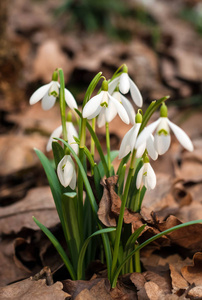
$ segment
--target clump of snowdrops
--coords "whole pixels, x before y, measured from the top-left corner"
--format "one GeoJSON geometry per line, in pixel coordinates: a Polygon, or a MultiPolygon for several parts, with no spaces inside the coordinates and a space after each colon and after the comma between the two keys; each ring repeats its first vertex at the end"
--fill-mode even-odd
{"type": "Polygon", "coordinates": [[[86,92],[81,109],[79,109],[73,95],[65,88],[63,70],[59,69],[54,71],[51,82],[39,88],[30,98],[30,105],[42,100],[42,108],[46,110],[51,109],[59,99],[61,119],[61,126],[55,129],[50,138],[47,145],[47,151],[53,151],[55,167],[41,151],[35,150],[45,170],[50,186],[62,227],[67,247],[67,252],[63,249],[55,236],[33,216],[33,219],[54,245],[61,257],[70,275],[73,280],[85,279],[85,271],[90,262],[98,258],[107,265],[108,276],[112,287],[115,287],[119,274],[141,271],[139,251],[146,245],[160,237],[182,227],[197,223],[202,220],[197,220],[179,225],[160,233],[139,245],[138,238],[146,225],[133,232],[131,227],[124,224],[124,210],[127,208],[135,212],[140,212],[141,206],[145,193],[156,187],[156,175],[150,164],[150,159],[156,160],[159,155],[163,155],[168,149],[171,143],[170,128],[184,149],[189,151],[193,150],[192,142],[185,132],[168,119],[166,102],[167,96],[152,102],[144,113],[141,108],[143,104],[143,99],[137,87],[128,74],[128,69],[126,65],[122,65],[108,81],[100,72],[92,80],[86,92]],[[121,201],[120,211],[114,225],[109,227],[100,216],[99,211],[103,196],[103,182],[116,177],[113,192],[121,201]],[[111,151],[110,144],[109,124],[118,113],[120,120],[120,127],[123,122],[131,124],[121,143],[119,151],[111,151]],[[105,126],[106,138],[106,155],[103,151],[96,133],[96,126],[100,127],[105,126]],[[160,118],[156,121],[147,126],[152,115],[160,107],[160,118]],[[91,143],[90,148],[86,148],[86,130],[91,134],[91,143]],[[118,156],[120,160],[119,167],[115,170],[112,161],[118,156]],[[103,83],[97,95],[92,97],[93,93],[99,82],[103,83]],[[137,109],[135,113],[134,106],[124,95],[129,93],[137,109]],[[77,115],[77,124],[72,124],[72,113],[77,115]],[[96,148],[99,154],[100,161],[96,162],[94,158],[96,148]],[[86,165],[90,165],[89,171],[86,165]]]}

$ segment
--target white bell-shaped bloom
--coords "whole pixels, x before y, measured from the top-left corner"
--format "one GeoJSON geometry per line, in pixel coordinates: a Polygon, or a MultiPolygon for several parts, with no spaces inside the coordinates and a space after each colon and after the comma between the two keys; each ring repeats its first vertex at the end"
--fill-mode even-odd
{"type": "Polygon", "coordinates": [[[70,155],[65,155],[59,163],[57,167],[57,173],[60,183],[65,187],[70,186],[71,189],[74,190],[76,186],[76,175],[75,166],[73,161],[70,155]]]}
{"type": "MultiPolygon", "coordinates": [[[[78,144],[75,142],[74,137],[77,137],[78,139],[78,134],[75,128],[72,123],[73,122],[66,122],[67,136],[68,142],[73,149],[76,153],[77,155],[78,153],[78,144]]],[[[52,143],[54,140],[54,138],[58,138],[62,136],[62,124],[61,126],[57,127],[52,133],[47,144],[46,150],[47,152],[52,150],[52,143]]]]}
{"type": "Polygon", "coordinates": [[[142,157],[143,153],[144,155],[145,150],[147,150],[149,156],[154,160],[156,160],[158,157],[158,153],[155,148],[154,143],[154,138],[152,134],[151,133],[147,140],[138,147],[136,153],[136,157],[138,158],[142,157]]]}
{"type": "Polygon", "coordinates": [[[111,122],[117,114],[117,112],[124,123],[129,124],[129,118],[127,113],[125,109],[121,103],[116,99],[111,96],[108,92],[109,91],[102,90],[100,93],[89,100],[84,107],[82,115],[83,115],[83,118],[91,119],[97,116],[98,116],[97,122],[98,126],[98,127],[102,127],[107,122],[111,122]]]}
{"type": "Polygon", "coordinates": [[[118,86],[120,91],[122,94],[126,94],[130,91],[131,96],[134,102],[138,107],[142,107],[143,101],[142,97],[138,88],[135,84],[131,79],[128,74],[129,73],[124,72],[119,76],[118,76],[109,83],[109,92],[111,95],[117,86],[118,86]]]}
{"type": "MultiPolygon", "coordinates": [[[[55,103],[57,98],[59,97],[59,93],[60,85],[57,81],[52,80],[51,82],[45,85],[44,85],[35,91],[30,98],[29,102],[31,106],[32,105],[36,103],[41,100],[42,100],[42,107],[44,110],[48,110],[52,108],[53,107],[55,103]]],[[[68,106],[72,109],[78,108],[77,104],[73,96],[70,92],[70,91],[65,88],[65,100],[68,106]]]]}
{"type": "Polygon", "coordinates": [[[147,189],[148,190],[154,189],[156,185],[156,176],[154,171],[149,162],[145,162],[139,171],[137,175],[136,184],[137,189],[139,189],[144,185],[147,189]]]}
{"type": "Polygon", "coordinates": [[[112,97],[114,97],[116,99],[122,104],[126,111],[128,115],[130,122],[130,123],[134,125],[135,123],[135,111],[130,101],[118,91],[114,91],[112,95],[112,97]]]}
{"type": "Polygon", "coordinates": [[[132,152],[135,148],[136,141],[141,124],[142,123],[135,123],[131,129],[126,133],[121,143],[120,149],[119,152],[119,157],[120,159],[124,157],[130,152],[132,152]]]}
{"type": "Polygon", "coordinates": [[[166,117],[160,117],[158,120],[150,124],[149,126],[145,127],[138,137],[136,145],[138,149],[141,145],[146,142],[151,133],[155,132],[154,140],[154,144],[155,148],[159,155],[161,155],[165,153],[168,149],[170,145],[171,141],[170,134],[170,129],[168,128],[171,128],[176,137],[180,143],[185,149],[189,151],[193,151],[193,145],[190,139],[186,133],[178,126],[176,125],[172,122],[166,117]]]}

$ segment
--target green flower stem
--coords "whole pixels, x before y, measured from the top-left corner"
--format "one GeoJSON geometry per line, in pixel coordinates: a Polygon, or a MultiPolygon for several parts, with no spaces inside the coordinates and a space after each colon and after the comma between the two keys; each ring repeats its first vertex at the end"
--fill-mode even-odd
{"type": "Polygon", "coordinates": [[[107,122],[105,123],[106,133],[106,141],[107,153],[107,157],[108,169],[110,173],[111,166],[110,151],[110,138],[109,127],[109,123],[107,122]]]}
{"type": "MultiPolygon", "coordinates": [[[[78,214],[79,228],[81,236],[81,240],[82,242],[84,237],[83,228],[83,220],[84,222],[83,215],[83,179],[80,168],[78,170],[78,201],[77,205],[78,209],[78,214]]],[[[83,166],[84,154],[84,150],[86,138],[86,119],[81,118],[81,132],[80,136],[79,155],[79,159],[83,166]]]]}
{"type": "Polygon", "coordinates": [[[66,121],[65,110],[66,106],[65,99],[65,89],[64,76],[63,71],[62,69],[58,69],[60,80],[60,92],[59,96],[60,108],[61,117],[62,127],[63,138],[66,142],[67,140],[67,136],[66,121]]]}
{"type": "MultiPolygon", "coordinates": [[[[94,159],[95,149],[95,143],[91,135],[91,154],[94,159]]],[[[92,121],[92,128],[94,131],[95,132],[96,118],[93,118],[92,121]]]]}
{"type": "Polygon", "coordinates": [[[124,213],[125,208],[129,190],[134,169],[134,164],[135,160],[136,150],[134,150],[132,156],[129,170],[127,178],[123,196],[121,205],[120,214],[119,216],[117,228],[116,235],[115,239],[113,256],[111,274],[111,282],[113,279],[114,275],[116,271],[117,262],[118,258],[120,241],[122,229],[124,213]]]}
{"type": "MultiPolygon", "coordinates": [[[[135,257],[135,272],[140,273],[141,273],[141,269],[140,258],[140,251],[137,250],[134,255],[135,257]]],[[[135,243],[135,248],[136,250],[139,245],[138,242],[136,245],[135,243]]]]}

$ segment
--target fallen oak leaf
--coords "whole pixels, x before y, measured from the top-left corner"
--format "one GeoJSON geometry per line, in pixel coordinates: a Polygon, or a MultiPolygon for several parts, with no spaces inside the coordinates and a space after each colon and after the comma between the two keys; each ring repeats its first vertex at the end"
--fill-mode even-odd
{"type": "Polygon", "coordinates": [[[191,284],[195,283],[193,284],[197,285],[195,286],[202,285],[202,252],[198,252],[194,254],[193,259],[193,265],[191,266],[186,266],[181,269],[181,272],[184,278],[191,284]]]}
{"type": "Polygon", "coordinates": [[[24,280],[10,285],[5,287],[0,288],[0,299],[9,300],[14,300],[12,299],[19,300],[33,299],[42,300],[64,300],[70,295],[65,292],[62,290],[63,286],[61,282],[57,282],[51,286],[47,286],[46,284],[46,280],[44,279],[36,281],[35,281],[30,278],[24,280]]]}
{"type": "Polygon", "coordinates": [[[181,290],[186,290],[188,288],[188,284],[187,282],[182,276],[176,269],[172,264],[169,265],[170,271],[170,276],[171,276],[173,292],[176,293],[181,290]]]}

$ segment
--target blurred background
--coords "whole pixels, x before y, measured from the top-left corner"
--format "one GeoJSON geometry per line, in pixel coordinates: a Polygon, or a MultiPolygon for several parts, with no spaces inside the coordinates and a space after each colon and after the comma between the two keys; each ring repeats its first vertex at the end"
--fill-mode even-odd
{"type": "MultiPolygon", "coordinates": [[[[51,132],[60,124],[59,105],[48,111],[43,111],[40,102],[32,106],[29,105],[29,99],[33,92],[42,85],[51,81],[52,73],[57,67],[63,68],[67,87],[80,105],[87,87],[94,76],[101,71],[108,80],[119,66],[126,62],[131,77],[140,89],[144,100],[143,111],[151,101],[170,94],[169,117],[186,131],[193,141],[195,149],[193,153],[187,153],[173,138],[171,147],[167,155],[159,157],[158,161],[152,163],[158,178],[158,183],[151,202],[151,196],[144,204],[146,208],[159,211],[168,208],[162,217],[166,217],[171,211],[184,222],[202,218],[202,151],[202,128],[201,124],[202,110],[202,1],[192,0],[85,0],[0,0],[0,229],[0,234],[3,238],[0,247],[0,259],[3,272],[0,272],[0,284],[3,285],[24,278],[40,270],[43,265],[53,265],[54,261],[58,264],[56,254],[47,256],[50,245],[44,246],[44,236],[39,239],[39,230],[32,220],[33,213],[46,227],[53,227],[58,223],[58,219],[44,172],[33,149],[35,147],[45,152],[47,142],[51,132]],[[175,179],[181,180],[181,187],[171,196],[165,198],[165,185],[169,194],[175,179]],[[13,264],[13,256],[17,263],[13,264]]],[[[112,149],[117,149],[129,127],[117,118],[110,125],[112,149]]],[[[98,131],[99,140],[105,148],[104,128],[98,131]]],[[[153,118],[159,117],[158,112],[153,118]]]]}

